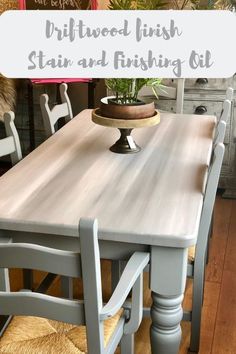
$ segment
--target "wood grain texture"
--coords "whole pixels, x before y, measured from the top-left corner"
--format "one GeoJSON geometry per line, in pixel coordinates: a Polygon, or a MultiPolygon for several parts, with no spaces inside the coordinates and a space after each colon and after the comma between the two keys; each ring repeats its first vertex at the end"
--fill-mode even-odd
{"type": "Polygon", "coordinates": [[[79,217],[98,217],[99,223],[100,239],[176,247],[187,247],[195,243],[198,229],[203,196],[202,192],[208,163],[211,155],[212,139],[215,123],[215,116],[205,116],[161,114],[161,124],[154,127],[133,130],[133,135],[136,141],[143,149],[140,153],[128,155],[114,154],[108,150],[120,133],[115,129],[98,126],[91,121],[91,110],[85,110],[8,172],[0,179],[0,218],[1,228],[36,232],[61,234],[71,236],[76,236],[79,217]]]}
{"type": "Polygon", "coordinates": [[[236,213],[236,200],[233,203],[229,229],[227,246],[223,271],[221,291],[217,315],[215,332],[213,348],[211,353],[218,354],[232,354],[236,352],[236,300],[236,256],[235,258],[236,250],[236,221],[235,217],[236,213]]]}
{"type": "Polygon", "coordinates": [[[231,200],[217,199],[216,202],[214,213],[213,230],[213,234],[210,240],[210,255],[211,261],[208,265],[206,269],[206,280],[213,282],[221,283],[222,279],[223,270],[225,257],[226,248],[228,237],[230,220],[231,216],[232,202],[231,200]]]}
{"type": "Polygon", "coordinates": [[[121,119],[104,117],[99,114],[101,114],[100,109],[94,109],[92,113],[92,119],[94,123],[107,127],[120,128],[128,129],[133,128],[138,128],[149,127],[158,124],[160,121],[160,114],[157,110],[155,114],[155,115],[151,117],[139,119],[130,119],[132,120],[126,119],[121,119]]]}

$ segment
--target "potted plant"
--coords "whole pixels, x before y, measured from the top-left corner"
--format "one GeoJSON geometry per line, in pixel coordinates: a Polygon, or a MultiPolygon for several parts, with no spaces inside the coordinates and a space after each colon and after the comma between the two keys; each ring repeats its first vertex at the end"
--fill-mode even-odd
{"type": "Polygon", "coordinates": [[[112,79],[106,79],[105,81],[107,88],[115,95],[107,98],[102,99],[100,109],[102,116],[107,117],[121,119],[139,119],[152,117],[155,113],[155,107],[154,102],[148,103],[143,102],[138,99],[138,94],[141,89],[145,86],[150,86],[153,90],[153,91],[156,96],[155,88],[161,86],[161,79],[156,78],[150,79],[143,79],[116,78],[112,79]]]}

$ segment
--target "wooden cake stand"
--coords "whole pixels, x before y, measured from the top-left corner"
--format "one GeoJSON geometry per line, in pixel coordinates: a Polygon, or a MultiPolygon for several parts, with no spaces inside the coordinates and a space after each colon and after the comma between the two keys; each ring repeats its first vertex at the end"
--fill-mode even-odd
{"type": "Polygon", "coordinates": [[[118,141],[113,145],[109,148],[112,152],[124,154],[129,153],[134,153],[138,152],[142,149],[136,144],[131,135],[131,133],[134,128],[149,127],[160,123],[160,112],[156,111],[155,115],[149,118],[137,119],[128,120],[124,119],[118,119],[100,116],[100,109],[98,108],[92,111],[92,121],[97,124],[107,127],[111,127],[119,129],[121,135],[118,141]]]}

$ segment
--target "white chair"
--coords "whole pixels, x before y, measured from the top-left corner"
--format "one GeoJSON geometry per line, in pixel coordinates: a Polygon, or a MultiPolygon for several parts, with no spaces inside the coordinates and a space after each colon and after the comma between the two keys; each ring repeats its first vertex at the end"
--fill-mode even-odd
{"type": "Polygon", "coordinates": [[[10,155],[11,161],[13,165],[20,161],[22,159],[22,155],[20,143],[18,134],[14,123],[15,115],[12,111],[11,111],[4,114],[3,118],[7,137],[0,140],[0,157],[8,155],[10,155]]]}
{"type": "Polygon", "coordinates": [[[49,104],[49,98],[47,94],[44,94],[40,96],[40,104],[46,135],[47,138],[54,134],[55,132],[55,125],[58,121],[61,118],[65,118],[67,122],[68,121],[72,119],[73,117],[72,109],[69,97],[68,98],[67,89],[68,87],[66,83],[62,83],[60,86],[60,90],[61,102],[63,103],[55,105],[52,109],[50,109],[49,104]]]}
{"type": "MultiPolygon", "coordinates": [[[[185,313],[185,319],[190,320],[191,322],[191,332],[189,353],[196,353],[199,351],[200,337],[200,333],[201,313],[203,298],[204,278],[205,266],[208,259],[209,245],[209,238],[212,233],[212,223],[214,208],[214,202],[217,189],[220,172],[223,159],[224,151],[222,153],[222,162],[221,159],[221,152],[216,155],[217,149],[222,149],[216,146],[224,146],[223,144],[228,120],[231,113],[231,106],[233,95],[233,88],[228,88],[226,92],[226,99],[223,104],[223,108],[218,122],[216,126],[216,130],[214,138],[214,145],[210,168],[209,169],[209,173],[206,184],[206,188],[204,194],[204,201],[199,234],[196,247],[189,248],[189,255],[188,259],[189,263],[188,272],[188,277],[193,278],[193,294],[192,311],[189,313],[185,313]],[[201,224],[206,221],[204,213],[208,213],[210,220],[208,231],[208,236],[205,230],[202,236],[201,228],[205,227],[201,224]],[[205,211],[209,206],[210,203],[210,210],[205,211]],[[204,254],[204,265],[202,258],[204,254]]],[[[208,225],[209,220],[207,220],[208,225]]]]}
{"type": "Polygon", "coordinates": [[[187,276],[193,278],[193,294],[192,311],[184,315],[184,318],[191,321],[191,333],[189,353],[198,353],[199,349],[200,337],[201,313],[203,300],[204,282],[204,276],[205,270],[208,239],[215,199],[224,153],[225,148],[222,142],[215,145],[211,164],[209,168],[206,186],[204,193],[204,199],[197,242],[194,252],[194,257],[191,263],[191,258],[189,259],[188,272],[187,276]]]}
{"type": "Polygon", "coordinates": [[[78,250],[80,238],[80,253],[55,249],[34,244],[14,243],[1,239],[0,248],[0,267],[5,269],[12,268],[31,268],[72,277],[82,277],[83,283],[83,292],[84,300],[69,300],[29,291],[12,292],[8,289],[0,292],[0,315],[17,315],[7,321],[0,342],[0,352],[12,354],[18,353],[39,353],[44,354],[53,353],[57,354],[62,353],[72,354],[76,353],[105,354],[114,353],[120,342],[122,354],[131,354],[133,349],[132,340],[132,335],[138,328],[142,318],[142,310],[143,270],[149,261],[149,253],[135,252],[129,259],[122,275],[116,288],[107,304],[103,304],[102,295],[99,247],[97,236],[97,222],[89,219],[81,219],[79,225],[78,250]],[[126,308],[121,307],[132,289],[132,296],[131,304],[126,304],[126,308]]]}
{"type": "Polygon", "coordinates": [[[224,143],[224,140],[226,128],[227,123],[231,113],[231,100],[226,99],[223,104],[223,107],[220,118],[217,124],[216,129],[214,140],[215,145],[216,144],[220,142],[224,143]]]}
{"type": "MultiPolygon", "coordinates": [[[[160,97],[165,97],[171,99],[175,99],[176,101],[176,109],[175,113],[182,113],[183,111],[184,95],[185,79],[180,78],[182,79],[176,79],[176,86],[165,86],[163,85],[154,89],[157,96],[160,97]]],[[[147,98],[151,96],[154,97],[153,93],[149,87],[145,87],[140,91],[139,96],[142,97],[140,98],[145,100],[145,96],[147,98]]]]}

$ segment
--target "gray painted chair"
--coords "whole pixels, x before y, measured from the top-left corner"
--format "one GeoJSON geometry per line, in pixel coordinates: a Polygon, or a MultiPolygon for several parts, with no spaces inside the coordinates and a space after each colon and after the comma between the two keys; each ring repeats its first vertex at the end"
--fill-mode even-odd
{"type": "Polygon", "coordinates": [[[191,322],[191,332],[189,353],[198,353],[199,350],[200,338],[201,313],[203,300],[204,280],[205,267],[208,256],[209,235],[211,234],[212,222],[212,217],[214,209],[214,205],[218,182],[224,154],[224,143],[223,145],[228,120],[231,113],[231,108],[233,96],[233,88],[228,88],[226,92],[226,99],[223,104],[223,107],[220,118],[217,124],[214,140],[214,150],[212,156],[211,163],[204,193],[204,201],[197,244],[196,247],[189,248],[189,263],[187,276],[193,278],[193,290],[192,311],[189,313],[185,313],[185,319],[190,320],[191,322]]]}
{"type": "Polygon", "coordinates": [[[49,98],[47,94],[44,94],[40,96],[40,104],[46,135],[47,138],[54,134],[55,132],[55,125],[58,121],[61,118],[65,118],[67,122],[68,121],[72,119],[73,117],[72,109],[69,97],[68,98],[67,89],[68,87],[66,83],[62,83],[59,88],[60,92],[61,102],[63,103],[55,105],[52,109],[50,109],[49,104],[49,98]]]}
{"type": "Polygon", "coordinates": [[[224,143],[224,140],[226,128],[227,123],[231,113],[231,107],[232,103],[231,100],[226,99],[223,104],[223,107],[220,119],[219,120],[216,127],[216,131],[214,139],[214,143],[216,144],[220,142],[224,143]]]}
{"type": "Polygon", "coordinates": [[[97,236],[97,220],[81,219],[79,226],[80,254],[75,252],[59,250],[33,244],[11,243],[11,240],[0,241],[0,267],[5,269],[12,268],[32,268],[72,277],[82,277],[83,281],[84,301],[53,297],[48,295],[24,290],[19,292],[10,292],[8,285],[5,290],[0,292],[0,315],[17,315],[8,320],[0,340],[0,352],[15,353],[20,352],[39,353],[77,353],[102,354],[114,353],[119,343],[121,344],[121,353],[126,354],[132,353],[133,348],[132,335],[138,328],[142,318],[142,292],[143,270],[149,261],[149,253],[135,252],[129,259],[116,288],[107,304],[103,305],[102,296],[100,262],[99,248],[97,236]],[[131,305],[125,302],[131,290],[132,294],[131,305]],[[85,328],[81,324],[86,324],[86,335],[85,328]],[[62,321],[67,323],[60,323],[54,321],[62,321]],[[126,308],[121,307],[125,304],[126,308]]]}
{"type": "MultiPolygon", "coordinates": [[[[200,336],[201,314],[203,299],[204,281],[204,277],[206,261],[206,254],[208,241],[208,237],[214,205],[217,188],[225,149],[224,144],[221,142],[215,145],[213,153],[211,165],[209,169],[204,195],[204,199],[199,231],[198,238],[194,254],[194,258],[188,266],[188,271],[187,276],[193,278],[193,296],[192,309],[191,313],[185,313],[185,319],[190,320],[191,322],[191,333],[189,353],[197,353],[199,350],[200,336]]],[[[225,122],[224,123],[224,127],[226,127],[225,122]]]]}
{"type": "Polygon", "coordinates": [[[22,159],[22,155],[20,143],[19,138],[14,122],[15,116],[14,112],[11,111],[4,114],[3,118],[7,137],[0,140],[0,157],[8,155],[10,155],[11,160],[13,165],[20,161],[22,159]]]}
{"type": "Polygon", "coordinates": [[[231,109],[232,105],[234,91],[232,87],[228,87],[226,91],[226,98],[223,104],[223,109],[222,107],[221,115],[216,128],[216,132],[214,141],[215,143],[222,142],[223,144],[225,134],[224,129],[222,131],[223,124],[222,126],[222,122],[225,122],[226,125],[228,121],[231,113],[231,109]],[[222,134],[223,131],[223,136],[222,134]]]}

